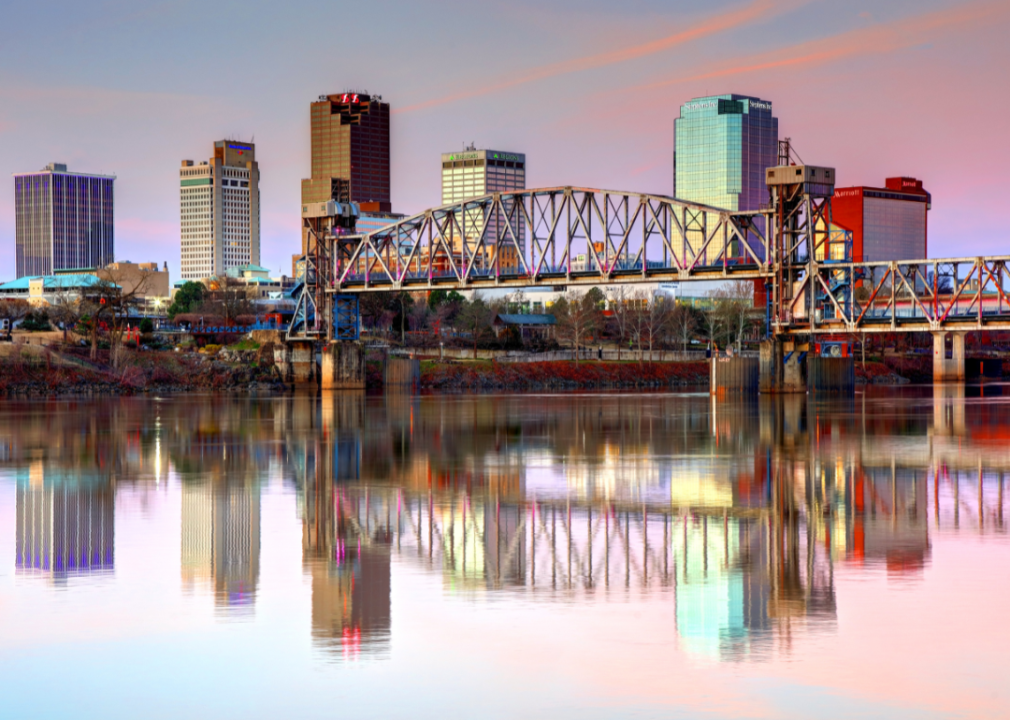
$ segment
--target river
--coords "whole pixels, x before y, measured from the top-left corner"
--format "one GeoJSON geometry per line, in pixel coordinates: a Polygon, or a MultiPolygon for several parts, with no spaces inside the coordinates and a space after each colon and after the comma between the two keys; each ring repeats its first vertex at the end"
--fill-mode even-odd
{"type": "Polygon", "coordinates": [[[258,399],[209,396],[0,402],[0,716],[7,718],[330,718],[996,718],[1008,715],[1010,552],[1007,529],[1010,459],[1010,387],[868,388],[851,399],[817,400],[801,396],[717,401],[704,394],[638,394],[431,396],[299,395],[258,399]]]}

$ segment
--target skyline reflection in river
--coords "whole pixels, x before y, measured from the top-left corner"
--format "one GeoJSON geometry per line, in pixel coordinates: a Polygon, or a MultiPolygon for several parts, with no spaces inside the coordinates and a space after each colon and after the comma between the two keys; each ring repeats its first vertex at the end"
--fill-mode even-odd
{"type": "MultiPolygon", "coordinates": [[[[220,673],[226,683],[252,683],[268,664],[279,715],[320,713],[325,701],[314,683],[337,682],[365,715],[395,716],[397,694],[413,688],[433,711],[453,685],[443,668],[465,672],[473,699],[520,681],[539,689],[521,702],[524,716],[551,715],[536,699],[545,696],[579,714],[626,702],[648,715],[679,706],[687,715],[780,716],[784,706],[813,710],[811,694],[843,695],[851,703],[888,703],[897,715],[972,703],[971,716],[991,714],[1008,698],[997,679],[1003,660],[981,671],[975,664],[1009,639],[1005,624],[979,625],[997,614],[1006,574],[979,563],[1008,560],[1004,492],[1010,408],[1001,386],[898,390],[819,404],[801,396],[721,403],[698,395],[492,396],[433,397],[337,395],[254,400],[192,397],[0,404],[0,528],[0,562],[10,569],[0,579],[0,668],[31,685],[25,655],[52,668],[80,652],[89,659],[84,671],[140,673],[137,686],[155,694],[158,680],[123,666],[125,656],[147,655],[174,671],[207,709],[221,700],[205,697],[196,668],[220,673]],[[727,690],[725,671],[740,681],[762,677],[793,700],[774,701],[747,682],[727,690]],[[987,693],[969,698],[958,682],[958,658],[987,693]],[[380,678],[391,673],[401,679],[394,692],[380,678]],[[950,676],[925,663],[942,657],[950,676]],[[108,648],[108,658],[93,659],[93,647],[108,648]]],[[[259,687],[225,712],[269,716],[259,687]]],[[[70,705],[69,695],[48,694],[43,702],[55,716],[70,705]]],[[[95,716],[131,715],[99,703],[95,716]]]]}

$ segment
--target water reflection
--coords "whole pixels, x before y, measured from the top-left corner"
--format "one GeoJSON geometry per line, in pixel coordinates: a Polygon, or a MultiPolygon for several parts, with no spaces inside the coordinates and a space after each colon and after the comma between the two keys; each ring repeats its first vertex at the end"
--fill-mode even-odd
{"type": "Polygon", "coordinates": [[[108,478],[93,472],[76,472],[35,462],[27,468],[20,468],[16,480],[16,569],[19,574],[39,575],[62,584],[71,576],[112,571],[114,563],[114,491],[108,478]]]}
{"type": "Polygon", "coordinates": [[[706,396],[377,397],[349,394],[264,400],[128,399],[79,403],[8,404],[0,408],[0,425],[7,428],[0,463],[16,472],[16,566],[19,573],[36,573],[64,583],[76,574],[113,570],[116,489],[129,485],[141,494],[170,486],[181,506],[181,582],[184,588],[212,595],[219,614],[251,618],[260,581],[261,496],[272,477],[295,496],[302,524],[302,571],[311,591],[311,639],[325,656],[347,660],[389,656],[392,648],[392,582],[399,566],[421,572],[450,596],[529,603],[669,602],[679,646],[698,657],[740,661],[764,660],[789,651],[802,634],[837,632],[836,574],[859,566],[904,581],[918,582],[931,560],[932,535],[950,530],[1005,534],[1003,490],[1010,408],[1000,389],[989,386],[983,398],[961,390],[907,391],[818,404],[799,396],[717,404],[706,396]]]}

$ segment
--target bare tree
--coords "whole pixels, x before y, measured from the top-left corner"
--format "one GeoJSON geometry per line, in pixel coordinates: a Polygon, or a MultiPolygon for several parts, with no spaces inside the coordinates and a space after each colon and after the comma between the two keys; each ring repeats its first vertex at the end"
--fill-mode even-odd
{"type": "Polygon", "coordinates": [[[496,311],[475,292],[471,301],[464,304],[457,315],[457,325],[463,330],[471,334],[473,345],[473,358],[477,358],[477,348],[480,337],[490,329],[496,311]]]}
{"type": "Polygon", "coordinates": [[[130,309],[138,305],[146,293],[153,277],[154,271],[131,272],[114,266],[109,266],[96,272],[97,282],[85,290],[79,304],[80,316],[87,326],[91,339],[91,360],[97,359],[98,338],[101,332],[107,332],[110,345],[110,355],[113,367],[118,367],[122,359],[121,347],[123,335],[127,325],[130,309]]]}
{"type": "Polygon", "coordinates": [[[622,347],[629,334],[631,321],[630,294],[626,285],[618,285],[607,289],[610,296],[610,322],[611,330],[617,342],[618,352],[618,361],[621,360],[622,347]]]}
{"type": "Polygon", "coordinates": [[[0,301],[0,320],[8,320],[12,329],[15,322],[22,320],[32,308],[28,301],[21,299],[6,299],[0,301]]]}
{"type": "Polygon", "coordinates": [[[552,306],[551,312],[556,318],[558,336],[573,346],[576,363],[578,363],[580,348],[588,342],[600,325],[601,313],[597,298],[591,293],[582,294],[575,291],[570,291],[552,306]]]}
{"type": "Polygon", "coordinates": [[[645,327],[649,351],[650,363],[654,358],[653,353],[654,345],[664,337],[671,320],[671,309],[670,304],[654,296],[648,300],[648,306],[642,310],[646,317],[645,327]]]}
{"type": "Polygon", "coordinates": [[[225,323],[230,325],[241,315],[251,314],[253,306],[250,287],[240,279],[225,275],[211,278],[208,283],[210,290],[200,307],[200,313],[218,315],[224,319],[225,323]]]}
{"type": "Polygon", "coordinates": [[[673,332],[679,341],[682,352],[686,352],[691,340],[698,328],[698,319],[696,313],[693,308],[681,302],[677,302],[670,312],[670,325],[673,332]]]}
{"type": "Polygon", "coordinates": [[[754,314],[753,301],[753,283],[744,279],[727,283],[716,291],[713,296],[715,300],[715,311],[729,335],[729,342],[736,342],[737,352],[741,351],[744,336],[753,319],[754,314]]]}

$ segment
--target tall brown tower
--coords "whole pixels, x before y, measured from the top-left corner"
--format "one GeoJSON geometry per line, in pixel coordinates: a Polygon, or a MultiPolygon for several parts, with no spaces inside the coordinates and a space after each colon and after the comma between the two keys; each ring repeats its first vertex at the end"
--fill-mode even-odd
{"type": "Polygon", "coordinates": [[[361,203],[363,211],[391,212],[390,193],[389,107],[379,96],[348,92],[321,97],[311,104],[311,178],[302,180],[302,205],[333,200],[361,203]]]}

